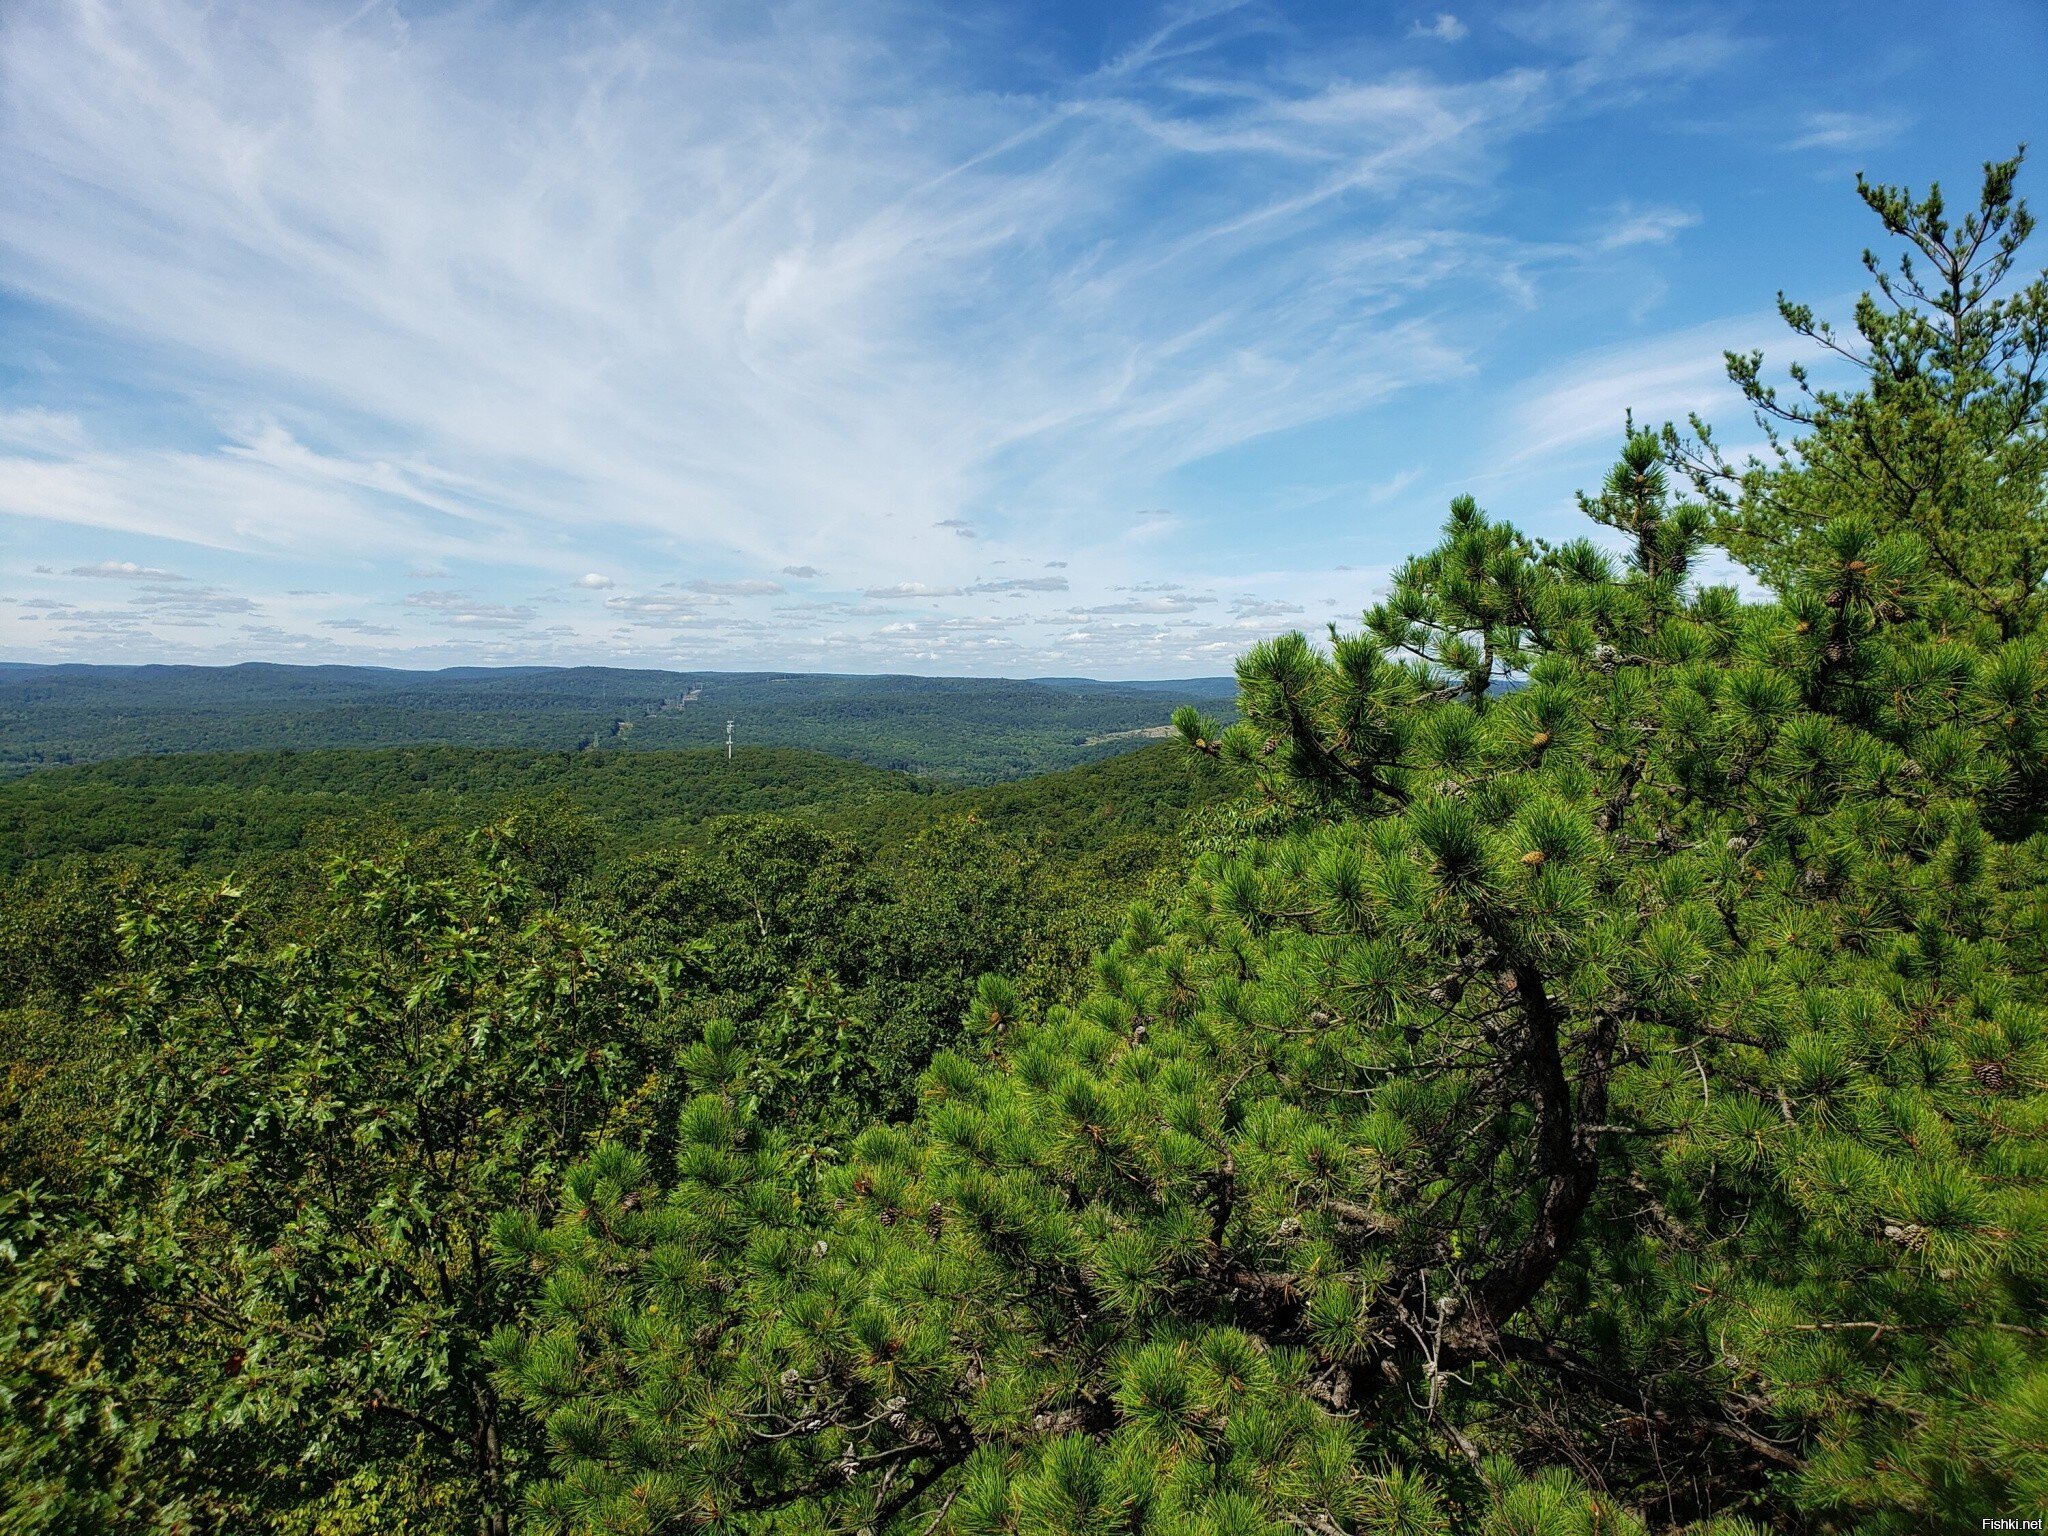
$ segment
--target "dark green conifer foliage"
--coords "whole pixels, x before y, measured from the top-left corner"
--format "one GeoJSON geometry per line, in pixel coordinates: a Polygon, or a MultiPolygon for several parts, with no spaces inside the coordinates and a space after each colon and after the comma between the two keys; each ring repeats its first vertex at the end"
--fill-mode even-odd
{"type": "Polygon", "coordinates": [[[1909,313],[1858,312],[1878,361],[1864,391],[1813,397],[1802,446],[1703,505],[1673,502],[1658,437],[1631,430],[1584,541],[1548,546],[1458,502],[1437,548],[1409,563],[1358,635],[1273,640],[1242,661],[1239,725],[1178,718],[1193,748],[1236,765],[1290,832],[1222,841],[1169,910],[1136,907],[1079,1005],[1020,1017],[1014,989],[985,984],[973,1009],[999,1060],[939,1057],[913,1124],[866,1130],[833,1167],[803,1165],[754,1105],[740,1042],[714,1030],[690,1056],[676,1179],[609,1149],[571,1175],[560,1220],[502,1219],[496,1251],[535,1287],[532,1321],[493,1340],[502,1381],[543,1422],[555,1474],[530,1499],[540,1529],[1101,1533],[1627,1532],[1654,1528],[1955,1531],[2048,1503],[2048,948],[2042,770],[2048,670],[2042,639],[2038,282],[2011,301],[1991,296],[2028,224],[1997,166],[1977,215],[1951,232],[1936,199],[1867,191],[1886,223],[1925,253],[1968,251],[1936,286],[1880,288],[1909,313]],[[1764,602],[1696,579],[1709,535],[1759,573],[1764,602]]]}
{"type": "Polygon", "coordinates": [[[1780,314],[1856,387],[1828,387],[1801,364],[1791,366],[1789,391],[1765,382],[1762,353],[1728,355],[1729,368],[1769,438],[1770,458],[1732,465],[1697,418],[1692,441],[1667,431],[1668,442],[1717,513],[1718,535],[1734,555],[1784,589],[1817,558],[1830,530],[1848,522],[1889,555],[1894,578],[1915,588],[1914,622],[1945,633],[1981,624],[2002,639],[2039,631],[2048,601],[2048,530],[2038,515],[2048,466],[2048,287],[2039,281],[2002,293],[2035,222],[2014,189],[2023,153],[1985,166],[1978,208],[1953,223],[1938,185],[1917,200],[1907,189],[1858,180],[1858,192],[1889,233],[1907,246],[1894,267],[1867,250],[1862,261],[1876,287],[1855,306],[1853,337],[1845,336],[1808,306],[1779,296],[1780,314]]]}

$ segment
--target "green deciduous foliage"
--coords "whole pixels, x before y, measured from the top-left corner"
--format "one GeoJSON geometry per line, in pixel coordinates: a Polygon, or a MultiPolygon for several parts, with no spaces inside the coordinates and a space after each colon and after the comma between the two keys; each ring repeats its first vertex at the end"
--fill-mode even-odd
{"type": "Polygon", "coordinates": [[[991,981],[970,1010],[997,1059],[939,1055],[911,1123],[870,1127],[832,1164],[812,1161],[754,1097],[745,1039],[710,1033],[691,1057],[673,1177],[622,1145],[572,1172],[557,1220],[510,1215],[495,1230],[500,1263],[535,1287],[532,1318],[492,1340],[501,1382],[542,1424],[553,1474],[528,1501],[537,1528],[562,1531],[1361,1532],[1813,1529],[1957,1530],[2048,1502],[2048,1028],[2042,771],[2048,702],[2040,581],[2039,285],[1994,299],[2026,221],[1995,166],[1979,214],[1953,233],[1937,200],[1871,191],[1885,223],[1925,253],[1975,247],[1945,286],[1887,289],[1909,318],[1863,309],[1868,387],[1816,400],[1799,449],[1703,504],[1675,500],[1666,470],[1685,445],[1631,430],[1581,541],[1549,545],[1458,502],[1437,548],[1409,563],[1359,634],[1269,641],[1240,663],[1240,723],[1178,717],[1191,747],[1236,768],[1264,809],[1213,831],[1201,866],[1169,902],[1136,906],[1074,1004],[1036,1007],[991,981]],[[1709,538],[1751,565],[1762,599],[1699,579],[1709,538]],[[1928,494],[1874,490],[1861,454],[1924,463],[1928,494]]]}
{"type": "Polygon", "coordinates": [[[1114,910],[1140,890],[1163,856],[1156,838],[1115,839],[1086,856],[1055,859],[1024,835],[993,831],[972,814],[926,825],[900,839],[856,839],[773,817],[729,817],[709,824],[698,847],[671,850],[630,863],[606,895],[613,923],[639,952],[671,964],[677,999],[696,1019],[734,1022],[753,1062],[752,1085],[768,1115],[808,1142],[837,1144],[874,1118],[903,1119],[914,1109],[919,1076],[938,1050],[961,1040],[961,1011],[978,977],[1005,969],[1040,1003],[1065,997],[1090,953],[1114,934],[1114,910]]]}
{"type": "Polygon", "coordinates": [[[80,856],[220,875],[360,845],[381,829],[410,835],[457,834],[512,816],[567,813],[597,830],[595,873],[603,877],[631,857],[703,843],[707,824],[728,815],[778,815],[844,834],[884,858],[937,822],[972,816],[989,831],[1019,835],[1067,860],[1099,851],[1111,840],[1135,839],[1147,866],[1176,851],[1180,816],[1189,805],[1214,800],[1227,786],[1160,743],[1096,764],[1009,784],[952,788],[818,754],[760,747],[742,748],[729,763],[721,752],[544,753],[473,747],[167,754],[86,766],[44,769],[0,785],[0,879],[35,873],[80,856]]]}
{"type": "Polygon", "coordinates": [[[113,1046],[107,1030],[79,1016],[78,1002],[120,964],[119,911],[123,893],[133,889],[135,874],[123,865],[74,860],[57,865],[40,881],[18,884],[0,895],[0,1171],[0,1190],[39,1181],[47,1186],[67,1185],[81,1173],[85,1143],[110,1112],[104,1086],[113,1046]]]}
{"type": "Polygon", "coordinates": [[[443,868],[407,856],[338,862],[323,896],[281,934],[259,926],[234,888],[141,897],[120,919],[128,970],[96,995],[89,1017],[125,1047],[105,1059],[114,1111],[87,1144],[77,1188],[18,1188],[0,1213],[0,1483],[9,1489],[6,1530],[248,1529],[325,1508],[330,1530],[384,1511],[359,1529],[468,1529],[505,1523],[507,1487],[534,1437],[502,1404],[478,1347],[516,1308],[514,1289],[485,1260],[487,1227],[505,1209],[551,1212],[567,1167],[603,1139],[638,1141],[672,1114],[660,1106],[661,976],[625,962],[607,932],[547,904],[514,866],[530,840],[514,825],[485,834],[477,860],[443,868]]]}

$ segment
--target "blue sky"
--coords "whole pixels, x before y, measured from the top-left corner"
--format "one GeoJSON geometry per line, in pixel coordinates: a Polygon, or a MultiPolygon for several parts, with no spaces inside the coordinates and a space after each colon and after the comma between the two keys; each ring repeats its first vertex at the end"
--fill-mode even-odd
{"type": "Polygon", "coordinates": [[[1652,422],[1698,408],[1738,443],[1749,431],[1720,374],[1724,347],[1799,356],[1771,314],[1776,291],[1844,310],[1875,228],[1853,194],[1854,172],[1969,192],[1980,163],[2048,125],[2048,9],[2034,0],[1947,4],[1180,4],[305,4],[292,0],[16,0],[0,40],[0,654],[13,660],[355,661],[414,666],[501,662],[1112,677],[1217,673],[1259,635],[1353,620],[1462,490],[1541,534],[1570,530],[1573,491],[1598,480],[1629,407],[1652,422]]]}

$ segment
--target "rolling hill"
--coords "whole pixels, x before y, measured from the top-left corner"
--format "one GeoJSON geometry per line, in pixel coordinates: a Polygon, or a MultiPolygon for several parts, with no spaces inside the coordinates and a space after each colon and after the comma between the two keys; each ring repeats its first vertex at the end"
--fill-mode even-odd
{"type": "Polygon", "coordinates": [[[0,775],[146,754],[441,745],[597,752],[723,748],[729,719],[739,744],[820,752],[920,777],[983,784],[1069,767],[1128,751],[1183,701],[1227,712],[1236,692],[1231,678],[1134,683],[759,673],[687,673],[607,668],[461,668],[430,672],[253,663],[229,667],[13,665],[0,669],[0,775]]]}

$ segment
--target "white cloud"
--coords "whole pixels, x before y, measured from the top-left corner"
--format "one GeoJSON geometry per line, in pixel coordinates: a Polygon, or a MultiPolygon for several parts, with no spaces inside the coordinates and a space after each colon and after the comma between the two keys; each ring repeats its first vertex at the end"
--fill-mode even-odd
{"type": "Polygon", "coordinates": [[[186,625],[203,625],[220,616],[250,614],[260,611],[260,604],[248,596],[212,587],[181,585],[147,586],[128,600],[131,606],[144,610],[144,617],[152,622],[186,625]]]}
{"type": "Polygon", "coordinates": [[[864,594],[871,598],[928,598],[960,596],[963,588],[949,586],[937,586],[916,582],[902,582],[887,586],[869,587],[864,594]]]}
{"type": "Polygon", "coordinates": [[[575,585],[581,588],[593,590],[604,590],[613,588],[616,584],[613,578],[596,572],[590,572],[577,579],[575,585]]]}
{"type": "Polygon", "coordinates": [[[703,597],[686,598],[661,592],[633,596],[621,595],[605,599],[605,609],[620,616],[626,623],[639,626],[675,626],[698,623],[702,616],[701,610],[708,605],[703,597]]]}
{"type": "Polygon", "coordinates": [[[1142,598],[1071,609],[1072,615],[1173,614],[1191,612],[1204,600],[1170,596],[1142,598]]]}
{"type": "Polygon", "coordinates": [[[1426,23],[1419,20],[1412,24],[1409,34],[1414,37],[1428,38],[1447,43],[1456,43],[1469,34],[1469,27],[1450,12],[1436,14],[1434,20],[1426,23]]]}
{"type": "Polygon", "coordinates": [[[1625,415],[1632,410],[1639,425],[1655,427],[1668,419],[1682,423],[1692,411],[1725,423],[1748,420],[1739,395],[1727,379],[1724,350],[1780,344],[1786,333],[1775,316],[1745,315],[1707,323],[1554,364],[1525,385],[1509,412],[1511,449],[1503,465],[1517,466],[1604,441],[1619,447],[1625,415]]]}
{"type": "Polygon", "coordinates": [[[1625,206],[1615,211],[1612,225],[1599,237],[1598,244],[1602,250],[1618,250],[1636,246],[1668,244],[1681,232],[1698,224],[1701,217],[1694,211],[1672,207],[1658,207],[1635,209],[1625,206]]]}
{"type": "Polygon", "coordinates": [[[1870,150],[1891,142],[1906,126],[1905,118],[1853,111],[1811,111],[1802,116],[1799,133],[1785,144],[1788,150],[1820,149],[1846,151],[1870,150]]]}
{"type": "Polygon", "coordinates": [[[427,611],[432,622],[463,628],[505,630],[523,629],[532,624],[536,616],[530,607],[512,606],[489,601],[471,593],[442,589],[430,589],[409,594],[403,599],[406,606],[427,611]]]}
{"type": "Polygon", "coordinates": [[[0,412],[0,446],[35,453],[68,454],[84,448],[86,440],[83,424],[76,415],[52,411],[38,406],[0,412]]]}
{"type": "Polygon", "coordinates": [[[1028,592],[1056,592],[1069,590],[1069,583],[1066,577],[1041,577],[1037,578],[1007,578],[977,583],[968,590],[975,593],[1028,592]]]}
{"type": "MultiPolygon", "coordinates": [[[[0,514],[169,539],[210,549],[290,551],[309,554],[348,553],[397,546],[448,548],[448,535],[393,516],[345,487],[292,478],[272,467],[223,454],[147,449],[112,449],[89,446],[64,459],[0,454],[0,514]]],[[[516,528],[501,533],[501,549],[520,550],[525,542],[516,528]]]]}
{"type": "Polygon", "coordinates": [[[185,579],[166,570],[141,565],[133,561],[105,560],[93,565],[79,566],[70,569],[68,575],[100,578],[135,579],[176,582],[185,579]]]}

